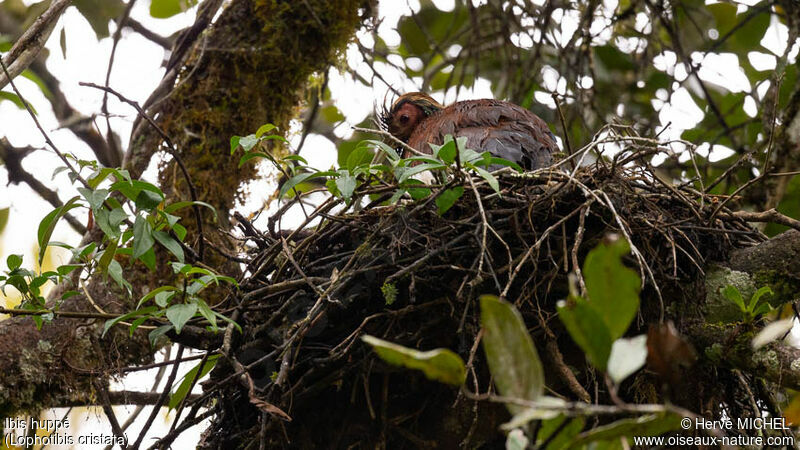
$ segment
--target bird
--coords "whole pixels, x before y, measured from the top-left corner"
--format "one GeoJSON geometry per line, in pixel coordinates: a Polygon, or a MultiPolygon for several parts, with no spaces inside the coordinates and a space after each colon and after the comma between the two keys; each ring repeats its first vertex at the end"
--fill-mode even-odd
{"type": "MultiPolygon", "coordinates": [[[[553,154],[559,151],[555,137],[544,120],[528,110],[511,102],[489,99],[459,101],[445,107],[427,94],[420,92],[411,92],[402,95],[380,113],[380,121],[384,130],[416,150],[428,154],[433,153],[429,144],[442,145],[446,135],[467,138],[466,147],[478,151],[488,151],[494,156],[514,162],[527,171],[549,166],[553,163],[553,154]]],[[[403,157],[411,156],[404,151],[403,157]]]]}

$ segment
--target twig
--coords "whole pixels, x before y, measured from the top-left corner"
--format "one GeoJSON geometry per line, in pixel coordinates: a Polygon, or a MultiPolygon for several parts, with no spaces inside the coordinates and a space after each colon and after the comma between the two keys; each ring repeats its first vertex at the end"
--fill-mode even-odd
{"type": "Polygon", "coordinates": [[[353,130],[364,133],[376,134],[390,139],[392,141],[411,153],[418,156],[430,156],[427,154],[417,150],[410,146],[408,144],[397,138],[390,133],[382,130],[365,128],[357,127],[352,127],[353,130]]]}
{"type": "Polygon", "coordinates": [[[799,230],[800,230],[800,220],[794,219],[779,212],[774,208],[761,212],[737,211],[726,216],[735,217],[750,222],[775,223],[799,230]]]}
{"type": "MultiPolygon", "coordinates": [[[[572,156],[573,153],[572,150],[569,137],[569,133],[567,127],[565,117],[561,108],[557,92],[552,92],[551,96],[556,106],[560,121],[562,127],[564,140],[568,156],[572,156]]],[[[574,162],[571,162],[574,170],[575,167],[574,162]]]]}

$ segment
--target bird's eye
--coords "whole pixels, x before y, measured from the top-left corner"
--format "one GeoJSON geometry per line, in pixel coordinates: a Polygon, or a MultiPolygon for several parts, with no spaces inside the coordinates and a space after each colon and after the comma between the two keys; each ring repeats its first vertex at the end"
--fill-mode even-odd
{"type": "Polygon", "coordinates": [[[404,124],[408,122],[409,118],[407,115],[401,115],[400,120],[400,122],[404,124]]]}

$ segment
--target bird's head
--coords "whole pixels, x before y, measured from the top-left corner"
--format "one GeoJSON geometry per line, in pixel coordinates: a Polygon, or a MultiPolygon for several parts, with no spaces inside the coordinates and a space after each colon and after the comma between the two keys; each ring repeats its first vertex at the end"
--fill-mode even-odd
{"type": "Polygon", "coordinates": [[[403,95],[396,99],[388,109],[385,105],[380,115],[380,120],[383,128],[397,138],[405,142],[407,142],[412,133],[419,124],[428,117],[441,110],[443,106],[428,95],[420,92],[411,92],[403,95]]]}

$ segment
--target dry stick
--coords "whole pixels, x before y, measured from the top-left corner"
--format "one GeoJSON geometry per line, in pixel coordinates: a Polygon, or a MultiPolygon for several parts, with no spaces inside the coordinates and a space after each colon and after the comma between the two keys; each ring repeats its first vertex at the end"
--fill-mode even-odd
{"type": "Polygon", "coordinates": [[[176,414],[172,424],[169,431],[174,431],[178,423],[180,417],[183,411],[185,404],[189,398],[189,396],[200,377],[204,367],[207,361],[209,356],[209,352],[206,352],[203,356],[200,362],[196,367],[198,367],[191,381],[188,389],[185,396],[181,399],[181,401],[176,410],[176,414]]]}
{"type": "Polygon", "coordinates": [[[292,252],[289,248],[287,243],[285,239],[281,236],[280,240],[282,245],[283,253],[286,255],[290,262],[306,284],[319,296],[322,296],[324,291],[320,287],[313,283],[310,279],[301,268],[295,259],[292,252]]]}
{"type": "Polygon", "coordinates": [[[585,221],[591,209],[591,203],[586,205],[583,212],[579,218],[578,230],[577,230],[571,254],[573,267],[573,271],[576,275],[576,277],[580,286],[582,295],[586,295],[586,286],[578,260],[578,252],[585,230],[585,221]]]}
{"type": "Polygon", "coordinates": [[[774,223],[790,227],[800,231],[800,220],[794,219],[779,212],[774,208],[769,209],[769,210],[761,212],[737,211],[726,216],[739,218],[749,222],[757,222],[774,223]]]}
{"type": "MultiPolygon", "coordinates": [[[[175,380],[180,364],[176,362],[168,378],[165,386],[158,400],[154,406],[132,448],[135,450],[138,449],[147,432],[150,430],[152,423],[169,395],[172,386],[175,380]]],[[[184,346],[179,344],[177,354],[175,360],[180,361],[184,351],[184,346]]]]}
{"type": "Polygon", "coordinates": [[[39,316],[48,314],[52,314],[57,317],[89,319],[114,319],[120,316],[119,315],[102,313],[75,311],[52,310],[46,309],[18,309],[0,308],[0,314],[6,314],[12,316],[39,316]]]}
{"type": "MultiPolygon", "coordinates": [[[[555,104],[559,117],[563,132],[565,146],[566,146],[568,156],[571,156],[573,154],[569,138],[568,130],[566,124],[565,117],[561,108],[560,104],[558,100],[558,94],[554,91],[551,96],[555,104]]],[[[575,163],[571,162],[574,170],[575,167],[575,163]]]]}
{"type": "MultiPolygon", "coordinates": [[[[620,228],[620,230],[628,241],[632,253],[636,258],[639,263],[640,268],[640,272],[645,271],[653,284],[653,286],[659,299],[660,311],[659,322],[663,322],[665,311],[664,302],[660,288],[649,266],[643,256],[634,243],[627,229],[628,228],[624,220],[620,217],[607,194],[603,191],[600,191],[620,228]]],[[[642,287],[644,287],[645,280],[644,273],[642,273],[642,287]]]]}
{"type": "Polygon", "coordinates": [[[111,426],[114,435],[124,443],[119,445],[123,449],[127,449],[127,438],[124,434],[121,428],[114,412],[112,408],[107,389],[100,380],[94,380],[93,385],[94,383],[95,388],[99,395],[102,408],[111,426]]]}
{"type": "Polygon", "coordinates": [[[577,213],[581,211],[592,200],[590,199],[580,207],[575,209],[560,219],[555,223],[546,229],[539,238],[526,252],[520,259],[518,264],[511,273],[509,280],[499,296],[505,298],[513,282],[518,275],[528,258],[532,255],[533,251],[539,248],[544,240],[548,237],[550,233],[577,213]]]}
{"type": "Polygon", "coordinates": [[[408,145],[408,144],[397,138],[390,133],[382,130],[365,128],[357,127],[352,127],[353,130],[364,133],[376,134],[388,138],[413,154],[420,156],[430,156],[427,154],[419,151],[408,145]]]}
{"type": "Polygon", "coordinates": [[[138,103],[127,98],[112,88],[105,86],[100,86],[93,83],[79,82],[80,86],[92,87],[114,95],[120,100],[132,106],[138,112],[140,117],[144,118],[158,133],[168,146],[170,153],[173,157],[178,165],[189,188],[193,211],[194,213],[199,236],[198,243],[198,254],[201,262],[204,258],[204,253],[205,241],[203,233],[202,214],[200,207],[196,204],[197,200],[197,196],[196,189],[193,183],[186,167],[177,149],[171,139],[145,111],[140,107],[138,103]]]}
{"type": "Polygon", "coordinates": [[[713,222],[716,216],[722,209],[726,204],[734,198],[742,191],[764,178],[766,174],[762,174],[750,180],[741,186],[737,189],[720,203],[714,210],[710,216],[708,220],[709,226],[713,225],[713,222]]]}

